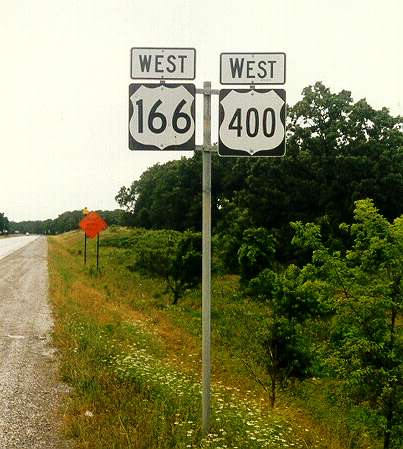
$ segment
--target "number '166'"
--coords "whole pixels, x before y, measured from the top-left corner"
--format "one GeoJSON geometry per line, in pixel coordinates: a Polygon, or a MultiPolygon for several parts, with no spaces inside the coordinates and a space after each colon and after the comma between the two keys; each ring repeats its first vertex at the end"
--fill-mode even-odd
{"type": "MultiPolygon", "coordinates": [[[[262,126],[262,130],[265,137],[269,138],[273,136],[275,131],[275,110],[269,107],[263,111],[261,118],[259,115],[259,111],[255,108],[249,108],[246,112],[245,119],[246,127],[246,134],[250,137],[254,137],[258,134],[260,126],[262,126]]],[[[237,137],[241,137],[243,126],[243,112],[241,108],[237,108],[229,124],[229,129],[237,131],[237,137]]]]}
{"type": "MultiPolygon", "coordinates": [[[[166,116],[157,110],[163,102],[159,99],[151,108],[147,118],[147,126],[150,131],[157,134],[163,133],[167,127],[167,120],[166,116]]],[[[172,127],[176,133],[183,134],[190,130],[192,122],[190,116],[181,110],[186,103],[186,101],[182,100],[175,109],[172,119],[172,127]],[[181,124],[179,119],[183,119],[181,124]]],[[[138,113],[138,133],[144,133],[144,113],[143,100],[141,99],[136,102],[138,113]]]]}

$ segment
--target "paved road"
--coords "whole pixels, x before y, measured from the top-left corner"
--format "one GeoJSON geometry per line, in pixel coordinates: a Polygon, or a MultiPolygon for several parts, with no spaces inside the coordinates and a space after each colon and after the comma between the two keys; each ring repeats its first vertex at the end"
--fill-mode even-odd
{"type": "Polygon", "coordinates": [[[45,237],[24,237],[0,239],[0,449],[62,449],[68,447],[60,438],[58,427],[61,420],[59,406],[64,387],[57,380],[57,369],[54,349],[50,345],[50,334],[52,323],[48,301],[47,242],[45,237]]]}
{"type": "Polygon", "coordinates": [[[0,259],[1,259],[12,253],[38,238],[38,236],[20,236],[14,237],[0,239],[0,259]]]}

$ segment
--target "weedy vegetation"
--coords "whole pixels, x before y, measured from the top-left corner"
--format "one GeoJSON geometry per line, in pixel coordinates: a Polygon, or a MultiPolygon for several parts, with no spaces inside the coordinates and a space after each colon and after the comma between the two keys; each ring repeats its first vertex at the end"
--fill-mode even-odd
{"type": "Polygon", "coordinates": [[[211,433],[204,439],[201,434],[201,296],[195,268],[200,262],[199,234],[112,227],[101,236],[100,272],[96,271],[94,264],[95,243],[89,242],[88,266],[83,266],[81,233],[73,232],[49,239],[50,286],[55,318],[55,341],[61,353],[61,377],[73,389],[66,401],[65,433],[74,439],[77,448],[299,448],[338,449],[399,447],[399,366],[401,337],[397,330],[400,317],[396,280],[399,275],[399,252],[394,250],[394,242],[382,245],[382,235],[400,235],[400,221],[392,225],[381,220],[371,202],[357,205],[357,224],[350,228],[356,243],[345,259],[327,249],[321,241],[320,228],[295,222],[295,244],[313,249],[313,261],[302,268],[295,266],[263,268],[273,253],[264,242],[274,245],[274,239],[262,229],[251,229],[245,236],[239,255],[242,276],[215,274],[212,287],[213,399],[211,433]],[[379,324],[376,335],[361,328],[372,319],[379,324]],[[362,315],[352,315],[353,298],[363,303],[362,315]],[[375,250],[384,252],[379,264],[369,263],[375,250]],[[391,277],[379,283],[375,280],[386,266],[391,277]],[[373,311],[372,302],[377,295],[388,298],[373,311]],[[374,249],[365,244],[374,231],[378,233],[374,249]],[[180,293],[176,295],[171,284],[176,275],[180,293]],[[344,330],[349,325],[353,336],[344,330]],[[370,376],[375,382],[366,383],[370,376]]]}
{"type": "Polygon", "coordinates": [[[74,232],[49,239],[50,286],[55,318],[54,339],[60,351],[61,361],[60,371],[63,381],[72,387],[71,394],[66,398],[65,421],[65,434],[74,440],[77,448],[183,448],[192,447],[225,448],[340,447],[335,440],[331,447],[326,443],[319,426],[312,426],[311,420],[296,409],[288,412],[286,399],[278,409],[270,410],[265,393],[250,376],[243,360],[246,340],[256,318],[253,311],[257,305],[238,302],[230,306],[236,295],[235,280],[230,278],[213,281],[213,296],[219,303],[213,314],[214,325],[213,336],[214,350],[213,361],[213,410],[211,432],[206,439],[201,438],[201,418],[200,295],[197,290],[189,291],[178,305],[172,305],[172,295],[167,292],[164,280],[149,278],[129,268],[130,244],[122,243],[117,235],[122,235],[122,241],[132,242],[141,231],[112,230],[106,232],[102,239],[100,272],[96,272],[94,265],[94,249],[89,241],[88,266],[84,266],[82,256],[82,233],[74,232]]]}

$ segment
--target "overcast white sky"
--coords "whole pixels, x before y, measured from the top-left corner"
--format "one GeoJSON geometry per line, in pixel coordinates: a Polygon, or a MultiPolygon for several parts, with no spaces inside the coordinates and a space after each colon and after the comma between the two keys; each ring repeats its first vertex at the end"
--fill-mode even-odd
{"type": "MultiPolygon", "coordinates": [[[[130,48],[134,46],[181,47],[195,47],[197,52],[196,86],[201,86],[204,80],[211,80],[214,88],[219,88],[219,56],[220,52],[283,51],[287,53],[287,100],[292,106],[299,98],[303,88],[319,80],[335,91],[343,89],[351,90],[355,100],[365,97],[373,107],[387,106],[394,115],[403,114],[402,82],[403,54],[402,36],[403,0],[136,0],[0,0],[0,212],[5,212],[10,220],[54,218],[63,211],[83,208],[96,209],[112,209],[118,207],[113,198],[121,186],[129,184],[151,165],[180,157],[178,153],[133,152],[128,150],[127,137],[130,48]]],[[[201,127],[200,106],[197,126],[201,127]]]]}

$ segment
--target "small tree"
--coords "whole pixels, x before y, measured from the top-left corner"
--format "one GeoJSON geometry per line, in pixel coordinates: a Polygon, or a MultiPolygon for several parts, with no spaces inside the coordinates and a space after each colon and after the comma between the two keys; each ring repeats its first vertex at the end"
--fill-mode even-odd
{"type": "Polygon", "coordinates": [[[241,246],[238,251],[238,260],[240,269],[241,281],[241,285],[246,285],[248,281],[255,277],[262,271],[270,266],[274,260],[275,250],[275,239],[269,232],[267,229],[261,227],[259,228],[252,228],[246,229],[243,233],[241,246]]]}
{"type": "MultiPolygon", "coordinates": [[[[264,270],[255,278],[250,281],[247,291],[253,298],[266,302],[269,308],[269,318],[266,328],[260,338],[263,349],[263,358],[261,362],[265,367],[268,377],[268,387],[270,404],[273,408],[275,404],[277,386],[284,386],[289,379],[304,379],[310,374],[312,359],[307,338],[303,331],[303,325],[307,319],[323,312],[325,308],[319,303],[318,285],[306,279],[306,274],[294,265],[290,265],[281,273],[277,273],[269,269],[264,270]]],[[[259,382],[264,386],[264,382],[259,382]]]]}
{"type": "Polygon", "coordinates": [[[193,288],[199,284],[201,279],[201,267],[202,263],[201,244],[201,233],[186,231],[181,236],[178,242],[174,253],[171,267],[166,277],[168,285],[174,296],[173,304],[177,303],[187,289],[193,288]]]}
{"type": "Polygon", "coordinates": [[[176,231],[162,230],[158,231],[149,231],[145,232],[135,247],[135,259],[134,268],[149,275],[160,277],[164,279],[168,288],[173,293],[173,304],[176,304],[183,295],[187,289],[195,287],[200,282],[201,276],[201,234],[188,231],[181,233],[176,231]]]}
{"type": "Polygon", "coordinates": [[[290,379],[304,379],[309,375],[312,361],[308,343],[302,332],[302,327],[299,323],[293,322],[281,316],[273,316],[269,323],[261,341],[264,352],[263,366],[264,366],[269,378],[268,386],[270,407],[274,408],[276,399],[277,386],[284,387],[290,379]]]}
{"type": "Polygon", "coordinates": [[[216,240],[217,244],[214,249],[214,253],[217,254],[225,270],[230,273],[239,273],[239,269],[238,252],[242,243],[242,239],[244,231],[252,226],[248,210],[239,208],[234,203],[227,200],[221,200],[220,219],[217,228],[216,240]]]}

